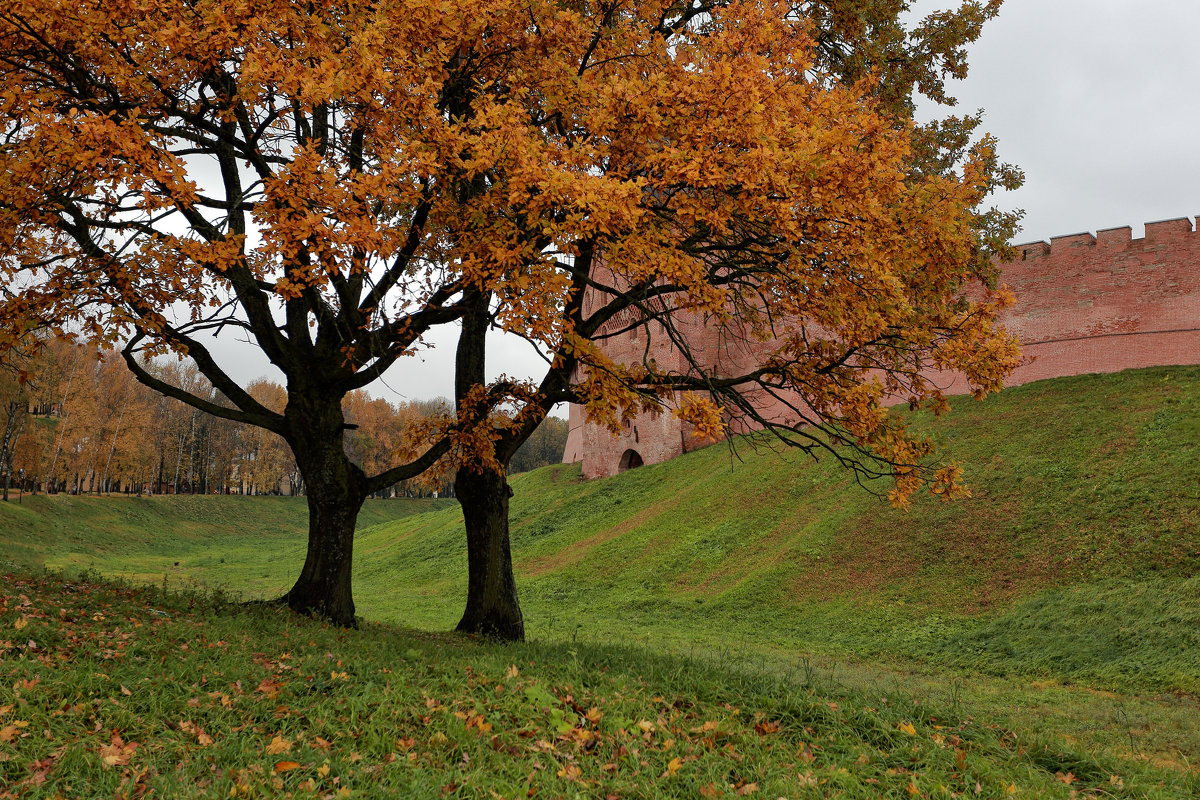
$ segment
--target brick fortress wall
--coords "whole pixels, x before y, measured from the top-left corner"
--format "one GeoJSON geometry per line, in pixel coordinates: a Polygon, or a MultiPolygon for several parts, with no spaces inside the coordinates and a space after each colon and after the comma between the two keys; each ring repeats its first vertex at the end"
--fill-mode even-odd
{"type": "MultiPolygon", "coordinates": [[[[1184,218],[1146,224],[1144,239],[1133,239],[1130,226],[1067,236],[1018,246],[1018,259],[1003,266],[1002,281],[1016,293],[1017,303],[1004,313],[1003,322],[1019,339],[1026,361],[1006,382],[1012,386],[1042,379],[1089,373],[1109,373],[1125,369],[1180,364],[1200,364],[1200,232],[1194,231],[1191,218],[1184,218]]],[[[582,461],[584,478],[612,475],[633,464],[662,462],[703,445],[671,414],[637,416],[616,437],[600,426],[586,423],[581,408],[571,405],[564,463],[582,461]]],[[[697,326],[692,343],[710,364],[726,358],[737,362],[737,356],[716,339],[714,331],[697,326]]],[[[647,345],[633,333],[606,342],[605,350],[623,362],[643,359],[647,345]]],[[[948,375],[948,394],[966,393],[965,379],[948,375]]],[[[653,354],[661,365],[679,357],[665,348],[653,354]]]]}

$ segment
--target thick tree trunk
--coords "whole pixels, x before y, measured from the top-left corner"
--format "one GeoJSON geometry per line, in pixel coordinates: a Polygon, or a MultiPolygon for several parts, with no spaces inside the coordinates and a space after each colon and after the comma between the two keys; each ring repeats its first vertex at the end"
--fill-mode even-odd
{"type": "MultiPolygon", "coordinates": [[[[472,459],[473,463],[464,464],[456,474],[455,493],[463,511],[468,547],[468,596],[465,610],[457,630],[480,635],[521,642],[524,638],[523,618],[519,607],[511,561],[508,515],[510,491],[502,469],[489,469],[482,459],[472,459]]],[[[489,425],[487,410],[479,408],[472,395],[478,388],[486,385],[485,362],[490,296],[475,289],[464,291],[464,304],[467,310],[463,317],[456,357],[455,393],[457,412],[460,420],[477,420],[476,424],[489,425]]]]}
{"type": "Polygon", "coordinates": [[[523,617],[519,606],[511,559],[509,529],[509,499],[511,491],[502,474],[494,471],[473,472],[468,469],[459,469],[454,486],[463,511],[468,545],[468,593],[465,611],[457,627],[460,632],[473,633],[510,641],[524,641],[523,617]]]}
{"type": "Polygon", "coordinates": [[[353,540],[357,516],[367,494],[364,474],[345,454],[342,442],[343,420],[339,402],[335,399],[319,406],[302,409],[290,402],[286,415],[292,429],[289,440],[308,489],[309,533],[306,559],[300,575],[293,587],[282,599],[293,611],[325,619],[343,627],[356,627],[352,585],[353,540]]]}

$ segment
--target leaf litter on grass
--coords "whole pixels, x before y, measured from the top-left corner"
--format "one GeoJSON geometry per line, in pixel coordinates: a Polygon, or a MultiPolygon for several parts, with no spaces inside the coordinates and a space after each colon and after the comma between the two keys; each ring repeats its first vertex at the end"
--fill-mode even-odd
{"type": "Polygon", "coordinates": [[[491,645],[449,635],[420,634],[382,627],[347,632],[266,609],[214,608],[203,598],[48,576],[7,575],[0,582],[0,629],[16,633],[15,622],[25,619],[20,638],[0,640],[0,683],[13,691],[0,707],[0,798],[177,796],[334,798],[343,797],[859,797],[1184,797],[1199,786],[1186,775],[1096,761],[1042,743],[1035,748],[1010,732],[974,719],[940,714],[920,704],[847,692],[823,693],[784,682],[729,674],[716,667],[647,657],[618,649],[491,645]]]}

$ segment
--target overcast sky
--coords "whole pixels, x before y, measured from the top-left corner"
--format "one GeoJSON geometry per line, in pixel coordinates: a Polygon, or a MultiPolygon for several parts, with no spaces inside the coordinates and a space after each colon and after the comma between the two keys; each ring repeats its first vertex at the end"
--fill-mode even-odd
{"type": "MultiPolygon", "coordinates": [[[[1008,0],[970,52],[971,74],[953,88],[963,110],[985,109],[983,129],[999,137],[1001,157],[1026,171],[1025,186],[998,199],[996,206],[1025,209],[1026,214],[1017,243],[1130,224],[1138,238],[1145,222],[1200,214],[1200,45],[1200,3],[1195,0],[1008,0]]],[[[935,0],[921,0],[913,9],[919,13],[953,5],[935,0]]]]}
{"type": "MultiPolygon", "coordinates": [[[[1008,0],[970,52],[971,75],[952,89],[962,111],[985,110],[983,130],[998,136],[1001,158],[1022,168],[1027,176],[1023,189],[996,198],[995,205],[1026,210],[1017,244],[1085,231],[1129,225],[1140,238],[1144,222],[1200,214],[1200,89],[1199,2],[1195,0],[1008,0]]],[[[452,394],[453,334],[444,334],[429,354],[409,359],[386,373],[386,386],[372,386],[372,393],[394,399],[418,399],[452,394]]],[[[488,372],[524,376],[539,374],[545,367],[522,341],[498,343],[488,372]]],[[[237,376],[245,380],[267,372],[264,359],[239,347],[237,376]]],[[[917,0],[913,11],[920,15],[957,4],[943,0],[917,0]]]]}

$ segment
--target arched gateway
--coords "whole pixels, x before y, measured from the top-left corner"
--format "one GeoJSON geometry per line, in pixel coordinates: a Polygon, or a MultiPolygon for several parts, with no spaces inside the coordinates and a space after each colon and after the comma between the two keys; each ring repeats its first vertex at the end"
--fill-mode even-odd
{"type": "Polygon", "coordinates": [[[617,472],[620,473],[642,466],[644,463],[643,459],[639,453],[632,449],[627,449],[622,455],[618,463],[617,472]]]}

